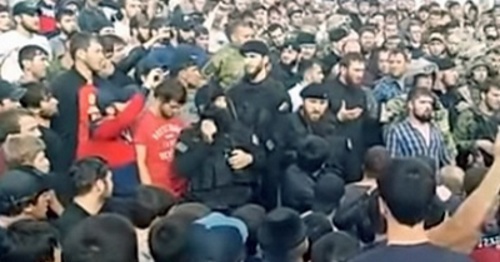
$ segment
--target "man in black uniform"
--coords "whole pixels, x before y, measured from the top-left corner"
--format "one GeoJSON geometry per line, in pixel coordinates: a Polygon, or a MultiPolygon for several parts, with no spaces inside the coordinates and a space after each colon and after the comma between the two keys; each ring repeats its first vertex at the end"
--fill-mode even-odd
{"type": "Polygon", "coordinates": [[[281,149],[283,145],[280,144],[276,135],[276,125],[285,119],[285,115],[291,111],[291,102],[287,92],[281,83],[273,79],[270,75],[271,66],[269,55],[269,50],[265,43],[256,40],[245,43],[240,50],[245,59],[245,77],[236,85],[228,91],[228,97],[233,102],[236,113],[240,121],[250,130],[256,134],[267,152],[267,174],[263,176],[262,187],[263,191],[261,196],[266,207],[271,208],[275,207],[277,202],[277,185],[279,178],[275,175],[280,173],[283,153],[281,149]]]}
{"type": "Polygon", "coordinates": [[[221,96],[213,99],[213,101],[201,114],[200,122],[183,131],[176,146],[174,162],[178,172],[189,181],[188,198],[201,202],[216,210],[227,211],[248,203],[252,201],[259,178],[260,171],[263,165],[265,153],[256,136],[236,119],[229,105],[229,101],[220,103],[225,97],[221,96]]]}
{"type": "Polygon", "coordinates": [[[350,145],[345,137],[341,137],[337,128],[338,124],[335,118],[328,109],[329,107],[329,88],[324,84],[309,84],[300,94],[303,99],[303,106],[296,112],[289,115],[286,125],[283,125],[284,129],[280,129],[281,134],[284,138],[288,154],[293,156],[297,155],[296,151],[299,149],[303,139],[309,135],[314,135],[322,138],[329,143],[329,159],[325,162],[326,168],[342,177],[344,174],[344,163],[349,155],[350,145]]]}

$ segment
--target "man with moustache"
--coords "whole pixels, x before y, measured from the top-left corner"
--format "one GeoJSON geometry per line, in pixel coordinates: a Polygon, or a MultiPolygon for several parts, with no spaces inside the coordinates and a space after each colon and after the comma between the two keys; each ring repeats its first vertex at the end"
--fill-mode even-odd
{"type": "Polygon", "coordinates": [[[366,149],[365,145],[363,128],[366,124],[368,110],[365,92],[361,87],[365,70],[365,59],[360,53],[348,53],[342,59],[339,64],[339,76],[329,83],[329,92],[328,96],[329,98],[330,110],[338,123],[338,129],[337,134],[348,139],[348,145],[352,152],[349,162],[348,169],[346,174],[348,182],[358,180],[361,176],[362,158],[366,149]]]}
{"type": "Polygon", "coordinates": [[[435,160],[437,166],[442,167],[452,163],[453,161],[447,148],[441,131],[431,123],[433,106],[436,98],[432,91],[424,88],[413,88],[408,95],[407,106],[409,112],[406,120],[390,127],[385,135],[385,140],[386,146],[393,157],[406,157],[425,156],[435,160]]]}
{"type": "Polygon", "coordinates": [[[480,152],[485,156],[492,156],[493,144],[496,127],[498,123],[496,115],[500,108],[500,87],[497,79],[489,79],[484,85],[485,89],[481,92],[481,101],[477,107],[472,107],[460,113],[457,119],[456,125],[453,131],[453,134],[457,143],[459,152],[468,154],[480,152]]]}
{"type": "Polygon", "coordinates": [[[262,144],[265,148],[268,159],[267,172],[276,176],[264,176],[263,186],[264,190],[262,197],[265,201],[264,205],[269,208],[273,208],[277,202],[277,186],[279,179],[275,174],[278,174],[281,169],[282,151],[283,145],[281,137],[277,134],[278,126],[285,118],[284,116],[291,111],[291,102],[287,92],[281,83],[273,79],[270,75],[270,67],[271,67],[268,47],[264,42],[256,40],[251,40],[242,45],[240,52],[244,58],[245,76],[241,81],[228,91],[227,95],[234,104],[235,110],[238,117],[241,122],[257,135],[262,144]]]}

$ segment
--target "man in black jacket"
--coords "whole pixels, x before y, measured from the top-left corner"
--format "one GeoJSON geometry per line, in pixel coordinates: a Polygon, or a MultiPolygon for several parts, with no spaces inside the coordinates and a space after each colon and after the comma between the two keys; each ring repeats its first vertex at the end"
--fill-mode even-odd
{"type": "Polygon", "coordinates": [[[361,168],[362,158],[366,150],[365,146],[364,137],[365,133],[363,132],[368,114],[366,98],[365,92],[362,90],[361,86],[365,69],[365,61],[362,55],[358,53],[348,53],[342,59],[339,65],[340,73],[338,77],[329,83],[329,100],[330,110],[335,117],[338,124],[338,129],[337,134],[347,138],[352,149],[352,155],[349,159],[349,169],[347,173],[348,178],[346,182],[358,181],[361,177],[361,168]]]}
{"type": "Polygon", "coordinates": [[[51,127],[61,138],[64,145],[60,161],[63,167],[68,170],[75,158],[78,141],[78,128],[79,124],[82,119],[79,119],[79,91],[85,84],[92,84],[95,73],[101,69],[106,60],[104,55],[102,46],[97,37],[89,33],[77,33],[71,38],[70,47],[70,54],[74,62],[73,68],[55,78],[51,85],[52,91],[55,98],[59,101],[58,108],[59,114],[55,117],[51,123],[51,127]]]}
{"type": "Polygon", "coordinates": [[[250,130],[255,133],[265,148],[267,153],[267,172],[263,177],[262,192],[261,199],[267,208],[272,208],[276,206],[277,200],[277,187],[279,179],[278,175],[282,169],[281,162],[283,158],[281,151],[282,146],[276,136],[276,127],[286,114],[291,111],[291,102],[287,92],[281,83],[273,79],[270,75],[270,66],[269,49],[265,43],[254,40],[246,43],[241,47],[240,51],[245,58],[245,77],[236,85],[228,91],[228,96],[234,104],[235,110],[241,122],[250,130]]]}
{"type": "Polygon", "coordinates": [[[221,108],[219,103],[212,103],[202,114],[202,118],[200,122],[182,132],[176,146],[175,157],[175,164],[179,174],[187,178],[189,182],[189,190],[188,197],[201,202],[217,210],[226,211],[250,202],[254,198],[255,188],[259,181],[260,170],[264,161],[264,152],[256,135],[236,120],[231,113],[230,107],[221,108]]]}

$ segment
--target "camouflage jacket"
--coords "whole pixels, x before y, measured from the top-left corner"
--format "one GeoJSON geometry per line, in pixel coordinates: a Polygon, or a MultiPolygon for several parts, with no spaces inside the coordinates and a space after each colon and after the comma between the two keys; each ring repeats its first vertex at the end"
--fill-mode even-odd
{"type": "MultiPolygon", "coordinates": [[[[453,159],[457,156],[458,153],[456,145],[455,140],[451,131],[449,120],[449,112],[442,104],[439,100],[437,100],[436,107],[434,110],[432,118],[432,123],[441,131],[446,145],[450,154],[453,159]]],[[[388,119],[386,127],[387,127],[400,122],[406,119],[407,115],[406,105],[407,103],[407,94],[403,94],[396,97],[390,100],[386,104],[386,111],[391,112],[391,117],[388,119]]]]}
{"type": "Polygon", "coordinates": [[[497,128],[495,123],[489,119],[489,117],[480,112],[478,109],[469,109],[464,111],[458,116],[456,126],[453,131],[453,134],[457,142],[458,148],[462,151],[471,151],[475,149],[475,141],[481,139],[493,140],[497,131],[497,128]]]}
{"type": "Polygon", "coordinates": [[[235,84],[239,82],[244,75],[244,57],[240,53],[238,48],[231,45],[229,45],[224,47],[216,53],[213,56],[202,69],[202,73],[208,78],[212,78],[218,83],[226,90],[230,88],[235,84]]]}

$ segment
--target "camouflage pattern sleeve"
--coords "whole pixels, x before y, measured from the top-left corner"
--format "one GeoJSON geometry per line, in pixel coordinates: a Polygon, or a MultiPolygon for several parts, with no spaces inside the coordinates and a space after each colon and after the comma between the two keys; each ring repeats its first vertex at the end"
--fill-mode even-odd
{"type": "Polygon", "coordinates": [[[451,131],[449,120],[449,113],[447,109],[440,103],[438,103],[438,109],[434,111],[432,120],[436,127],[441,131],[446,147],[448,150],[449,155],[453,160],[458,154],[458,152],[454,137],[451,131]]]}
{"type": "Polygon", "coordinates": [[[470,150],[474,149],[475,145],[475,141],[474,134],[476,132],[477,126],[474,119],[474,112],[471,110],[466,110],[459,115],[457,119],[457,124],[453,131],[453,135],[457,144],[458,148],[461,150],[470,150]]]}
{"type": "Polygon", "coordinates": [[[221,68],[224,55],[223,49],[218,52],[214,54],[201,70],[202,73],[207,79],[215,76],[216,78],[218,75],[218,73],[221,68]]]}
{"type": "Polygon", "coordinates": [[[391,123],[391,124],[400,122],[405,119],[407,115],[406,108],[406,97],[405,95],[401,95],[399,96],[389,100],[386,104],[385,108],[389,113],[389,117],[387,123],[391,123]]]}

